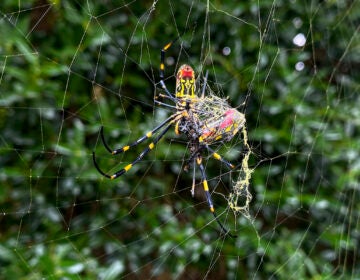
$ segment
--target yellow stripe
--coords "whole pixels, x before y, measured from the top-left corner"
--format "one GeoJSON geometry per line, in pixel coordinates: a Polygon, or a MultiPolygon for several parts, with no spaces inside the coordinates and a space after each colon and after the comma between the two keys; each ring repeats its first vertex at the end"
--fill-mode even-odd
{"type": "Polygon", "coordinates": [[[217,153],[214,153],[213,156],[215,159],[220,160],[221,160],[221,156],[217,153]]]}
{"type": "Polygon", "coordinates": [[[150,143],[149,146],[150,149],[153,149],[154,147],[154,143],[150,143]]]}
{"type": "Polygon", "coordinates": [[[193,85],[191,88],[191,98],[195,98],[195,88],[193,85]]]}
{"type": "Polygon", "coordinates": [[[152,132],[151,131],[147,133],[146,135],[149,139],[152,135],[152,132]]]}
{"type": "Polygon", "coordinates": [[[130,149],[130,146],[124,146],[123,149],[124,152],[130,149]]]}
{"type": "Polygon", "coordinates": [[[166,51],[172,44],[172,42],[168,43],[166,46],[165,45],[163,49],[166,51]]]}
{"type": "Polygon", "coordinates": [[[176,93],[176,97],[183,97],[183,92],[184,90],[182,86],[181,90],[177,91],[176,93]]]}
{"type": "Polygon", "coordinates": [[[163,70],[164,70],[165,67],[163,63],[160,64],[160,69],[163,70]]]}
{"type": "Polygon", "coordinates": [[[125,166],[124,170],[127,172],[130,168],[131,170],[132,164],[127,164],[129,165],[125,166]]]}
{"type": "Polygon", "coordinates": [[[213,213],[215,211],[213,207],[210,207],[210,211],[213,213]]]}
{"type": "Polygon", "coordinates": [[[111,180],[116,178],[115,174],[114,176],[113,174],[110,178],[111,180]]]}
{"type": "Polygon", "coordinates": [[[207,180],[204,180],[203,183],[204,189],[205,191],[209,191],[207,180]]]}

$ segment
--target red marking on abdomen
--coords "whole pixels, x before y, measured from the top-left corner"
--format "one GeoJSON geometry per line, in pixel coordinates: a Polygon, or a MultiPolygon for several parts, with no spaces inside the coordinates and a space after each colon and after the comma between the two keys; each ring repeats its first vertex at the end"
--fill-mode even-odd
{"type": "Polygon", "coordinates": [[[183,69],[181,73],[181,77],[184,78],[193,78],[194,72],[193,70],[187,70],[183,69]]]}

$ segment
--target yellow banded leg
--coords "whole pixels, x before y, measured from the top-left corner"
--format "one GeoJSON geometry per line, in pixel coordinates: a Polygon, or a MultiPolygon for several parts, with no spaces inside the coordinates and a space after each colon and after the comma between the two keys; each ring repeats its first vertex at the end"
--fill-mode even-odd
{"type": "MultiPolygon", "coordinates": [[[[170,121],[170,122],[164,130],[155,138],[153,142],[148,145],[148,147],[143,150],[140,154],[134,161],[112,175],[109,175],[102,171],[96,161],[95,154],[93,151],[93,161],[95,166],[99,173],[108,178],[113,179],[120,177],[122,175],[128,171],[136,164],[141,161],[144,156],[152,150],[160,139],[164,136],[171,126],[172,125],[172,121],[170,121]]],[[[132,145],[126,146],[124,147],[129,147],[129,148],[125,148],[128,150],[130,147],[132,145]]],[[[147,133],[148,136],[150,136],[150,133],[147,133]]],[[[149,138],[147,136],[143,136],[146,137],[145,139],[149,138]]],[[[170,117],[174,119],[174,116],[170,117]]],[[[163,127],[163,124],[159,125],[163,127]]],[[[169,118],[168,121],[166,122],[169,122],[169,118]]],[[[124,149],[123,147],[122,150],[124,149]]]]}
{"type": "Polygon", "coordinates": [[[218,218],[213,204],[209,190],[208,183],[207,181],[204,167],[202,163],[202,159],[201,155],[198,155],[197,160],[196,160],[201,172],[203,186],[205,194],[209,207],[210,211],[213,215],[216,221],[220,227],[223,232],[233,238],[237,237],[233,235],[229,233],[229,232],[223,225],[218,218]]]}
{"type": "Polygon", "coordinates": [[[217,153],[207,145],[205,145],[206,149],[210,152],[215,159],[223,163],[231,169],[235,168],[235,166],[233,164],[226,160],[221,157],[220,154],[217,153]]]}
{"type": "Polygon", "coordinates": [[[157,137],[154,141],[149,144],[147,148],[145,148],[135,160],[130,164],[129,164],[122,169],[117,172],[111,176],[110,175],[110,179],[114,179],[119,177],[128,171],[136,164],[141,161],[143,157],[149,153],[155,146],[157,143],[165,134],[169,129],[171,126],[171,124],[169,124],[157,137]]]}
{"type": "Polygon", "coordinates": [[[111,149],[105,140],[103,127],[101,127],[100,132],[101,138],[104,145],[107,150],[113,155],[119,154],[127,151],[132,147],[136,146],[146,140],[153,136],[154,132],[155,133],[167,124],[169,123],[173,123],[173,119],[178,115],[175,114],[173,115],[172,115],[152,130],[148,132],[143,136],[134,142],[119,149],[113,150],[111,149]]]}
{"type": "Polygon", "coordinates": [[[164,81],[164,79],[165,73],[164,75],[165,67],[165,53],[178,38],[175,39],[164,46],[161,50],[161,55],[160,68],[160,72],[159,74],[160,78],[160,82],[159,82],[161,86],[169,98],[175,102],[176,102],[176,99],[172,93],[168,90],[164,81]]]}
{"type": "Polygon", "coordinates": [[[202,182],[206,198],[211,212],[214,213],[214,208],[210,193],[209,192],[208,183],[207,181],[204,167],[202,163],[202,158],[199,154],[196,160],[197,164],[199,167],[201,172],[202,178],[202,182]]]}

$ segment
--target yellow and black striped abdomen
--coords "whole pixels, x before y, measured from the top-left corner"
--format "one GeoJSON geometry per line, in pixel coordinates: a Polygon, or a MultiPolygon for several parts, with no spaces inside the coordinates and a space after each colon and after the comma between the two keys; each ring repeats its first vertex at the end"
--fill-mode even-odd
{"type": "Polygon", "coordinates": [[[194,98],[196,97],[195,93],[196,89],[195,82],[195,75],[194,71],[190,65],[184,64],[179,69],[177,73],[176,82],[176,90],[175,97],[180,98],[194,98]]]}

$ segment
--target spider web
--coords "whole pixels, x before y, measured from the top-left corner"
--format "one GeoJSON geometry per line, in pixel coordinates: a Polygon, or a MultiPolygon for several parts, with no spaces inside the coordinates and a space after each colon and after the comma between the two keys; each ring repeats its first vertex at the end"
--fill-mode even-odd
{"type": "Polygon", "coordinates": [[[359,1],[309,1],[305,3],[273,1],[221,1],[40,1],[5,1],[1,7],[0,78],[0,205],[1,209],[0,252],[0,271],[4,278],[123,279],[145,278],[166,279],[269,279],[359,279],[359,181],[360,166],[359,107],[359,1]],[[184,171],[189,155],[186,139],[170,131],[142,161],[117,180],[104,179],[94,168],[91,155],[94,149],[102,169],[111,174],[133,161],[149,143],[144,143],[120,155],[111,156],[102,145],[98,132],[101,125],[110,147],[117,148],[133,142],[167,118],[174,111],[153,101],[161,91],[159,83],[160,49],[175,38],[179,38],[166,53],[165,83],[173,92],[176,72],[180,64],[187,63],[194,67],[200,89],[209,70],[206,94],[212,92],[246,115],[246,129],[229,142],[211,147],[238,167],[232,171],[205,153],[204,163],[211,193],[219,219],[237,238],[222,235],[208,208],[200,181],[200,171],[195,172],[196,183],[195,194],[190,196],[194,170],[184,171]]]}

